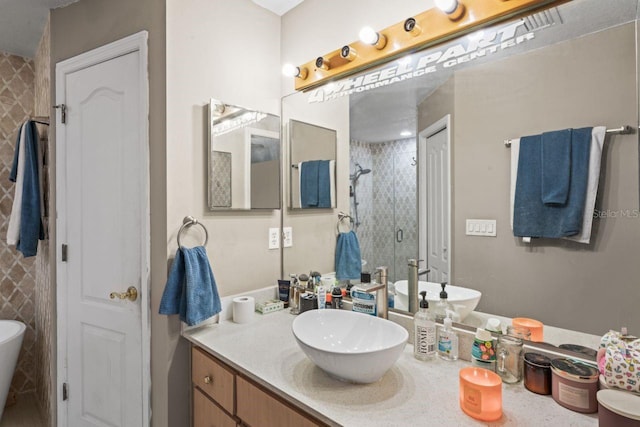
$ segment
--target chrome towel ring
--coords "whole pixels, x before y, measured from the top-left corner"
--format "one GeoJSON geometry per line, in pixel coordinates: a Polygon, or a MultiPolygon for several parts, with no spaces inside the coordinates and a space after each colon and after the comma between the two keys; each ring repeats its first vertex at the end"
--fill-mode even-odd
{"type": "Polygon", "coordinates": [[[343,220],[348,219],[349,219],[349,228],[348,232],[352,230],[354,225],[354,220],[350,215],[346,214],[343,212],[339,212],[338,215],[337,229],[337,233],[340,234],[341,233],[340,226],[343,220]]]}
{"type": "Polygon", "coordinates": [[[180,228],[177,235],[177,242],[179,247],[182,248],[181,242],[180,241],[180,237],[183,231],[185,231],[189,227],[193,225],[200,225],[204,231],[205,235],[205,241],[203,246],[206,246],[208,242],[208,232],[205,226],[192,216],[186,216],[183,220],[183,224],[180,228]]]}

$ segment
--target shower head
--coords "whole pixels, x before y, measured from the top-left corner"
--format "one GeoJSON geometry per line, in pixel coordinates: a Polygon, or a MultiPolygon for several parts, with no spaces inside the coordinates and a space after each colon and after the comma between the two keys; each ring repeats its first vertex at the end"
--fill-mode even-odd
{"type": "Polygon", "coordinates": [[[358,180],[361,175],[369,174],[371,171],[371,169],[364,169],[359,163],[355,163],[355,165],[357,169],[355,173],[351,175],[350,174],[350,178],[354,183],[358,180]]]}

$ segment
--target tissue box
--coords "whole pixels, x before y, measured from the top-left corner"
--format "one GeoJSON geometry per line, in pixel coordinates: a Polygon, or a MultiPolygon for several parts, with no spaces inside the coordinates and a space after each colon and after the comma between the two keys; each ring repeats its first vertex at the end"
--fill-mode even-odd
{"type": "Polygon", "coordinates": [[[256,304],[256,310],[261,313],[265,314],[285,309],[284,308],[284,302],[279,300],[269,300],[262,302],[256,304]]]}

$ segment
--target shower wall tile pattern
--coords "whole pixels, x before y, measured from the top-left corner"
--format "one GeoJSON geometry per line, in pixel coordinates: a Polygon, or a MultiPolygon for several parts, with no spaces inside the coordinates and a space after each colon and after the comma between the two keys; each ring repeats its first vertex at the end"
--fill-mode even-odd
{"type": "Polygon", "coordinates": [[[14,247],[9,247],[6,242],[6,234],[12,207],[14,192],[14,185],[8,178],[12,166],[16,135],[21,124],[33,114],[34,102],[34,62],[30,59],[0,52],[0,319],[14,319],[24,322],[27,326],[17,368],[13,378],[9,402],[14,392],[18,394],[35,391],[35,373],[36,369],[35,354],[36,341],[35,308],[35,257],[25,259],[14,247]]]}
{"type": "MultiPolygon", "coordinates": [[[[372,168],[372,174],[361,176],[357,184],[358,212],[361,224],[358,230],[358,235],[363,253],[363,258],[368,261],[367,269],[373,271],[376,266],[385,265],[389,267],[389,278],[394,281],[407,279],[407,258],[417,258],[418,252],[417,208],[417,168],[415,164],[416,152],[416,141],[412,138],[379,143],[351,142],[351,173],[355,172],[355,162],[361,164],[363,168],[372,168]],[[402,241],[397,243],[398,230],[402,230],[402,241]]],[[[351,207],[353,215],[353,197],[351,207]]]]}

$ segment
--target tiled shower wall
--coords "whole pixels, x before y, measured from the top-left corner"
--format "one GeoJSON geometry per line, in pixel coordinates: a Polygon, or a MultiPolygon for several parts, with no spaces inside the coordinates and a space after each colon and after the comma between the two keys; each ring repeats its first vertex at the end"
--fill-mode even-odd
{"type": "MultiPolygon", "coordinates": [[[[362,256],[367,262],[365,270],[373,271],[377,266],[385,265],[389,267],[389,279],[395,281],[407,278],[407,259],[418,257],[417,198],[416,140],[412,138],[399,140],[380,143],[371,143],[351,141],[350,148],[351,167],[350,173],[355,173],[355,162],[359,163],[363,168],[373,170],[370,174],[361,176],[356,185],[356,192],[358,204],[358,214],[360,225],[357,230],[358,238],[361,246],[362,256]],[[402,230],[401,237],[397,231],[402,230]]],[[[351,213],[354,217],[353,196],[351,198],[351,213]]]]}
{"type": "Polygon", "coordinates": [[[35,345],[36,341],[35,308],[35,258],[25,258],[12,247],[6,244],[6,234],[14,196],[14,185],[8,178],[12,166],[16,135],[21,124],[32,115],[34,106],[34,64],[32,60],[0,52],[0,319],[16,319],[25,323],[27,327],[16,371],[13,378],[12,387],[8,402],[12,400],[14,393],[18,394],[35,391],[35,345]]]}

